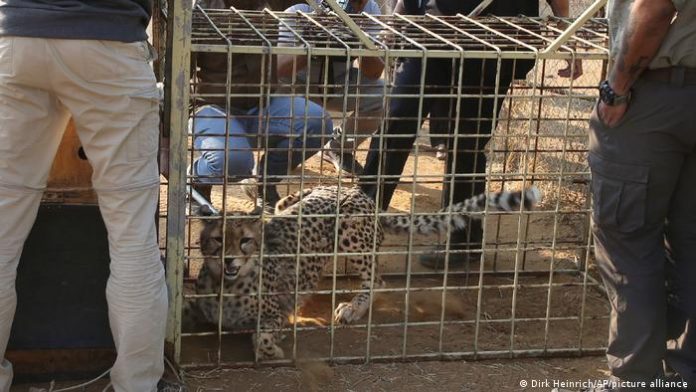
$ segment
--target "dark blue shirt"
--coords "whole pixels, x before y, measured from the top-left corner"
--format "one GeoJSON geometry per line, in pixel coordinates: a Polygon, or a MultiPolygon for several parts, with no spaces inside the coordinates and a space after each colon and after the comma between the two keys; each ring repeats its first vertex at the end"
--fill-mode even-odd
{"type": "MultiPolygon", "coordinates": [[[[459,13],[466,15],[475,9],[481,2],[481,0],[403,0],[404,6],[408,14],[423,14],[428,13],[438,15],[455,15],[459,13]]],[[[538,16],[539,12],[539,4],[538,0],[496,0],[480,14],[482,15],[513,16],[521,15],[534,16],[538,16]]]]}
{"type": "Polygon", "coordinates": [[[0,36],[11,36],[72,39],[107,40],[127,42],[133,42],[147,39],[146,29],[152,13],[152,0],[0,0],[0,36]]]}

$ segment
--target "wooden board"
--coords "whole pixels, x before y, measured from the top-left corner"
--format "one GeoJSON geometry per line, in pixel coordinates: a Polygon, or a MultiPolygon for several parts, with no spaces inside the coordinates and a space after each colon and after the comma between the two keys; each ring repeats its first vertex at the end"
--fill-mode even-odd
{"type": "Polygon", "coordinates": [[[16,284],[17,297],[17,308],[8,346],[7,357],[14,363],[16,374],[31,377],[60,377],[81,376],[106,369],[113,361],[113,339],[110,331],[105,290],[109,273],[109,259],[107,233],[97,205],[69,205],[42,203],[39,209],[36,221],[26,241],[18,268],[16,284]]]}
{"type": "Polygon", "coordinates": [[[77,135],[73,121],[71,120],[68,125],[55,158],[49,177],[47,187],[43,200],[45,202],[67,204],[96,204],[97,200],[91,182],[92,169],[83,152],[81,154],[81,144],[77,135]]]}
{"type": "Polygon", "coordinates": [[[55,380],[64,380],[95,377],[110,367],[114,362],[116,355],[113,349],[53,349],[49,350],[36,350],[8,351],[5,356],[13,365],[16,382],[37,382],[55,380]]]}

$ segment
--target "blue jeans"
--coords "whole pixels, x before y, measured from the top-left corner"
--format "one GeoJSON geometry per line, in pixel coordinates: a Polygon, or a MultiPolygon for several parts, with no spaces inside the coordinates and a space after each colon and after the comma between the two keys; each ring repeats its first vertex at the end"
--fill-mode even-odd
{"type": "MultiPolygon", "coordinates": [[[[384,98],[385,92],[383,79],[373,79],[361,74],[358,68],[351,68],[346,73],[345,62],[339,62],[334,66],[330,78],[326,81],[330,85],[338,87],[327,89],[326,109],[343,113],[345,104],[345,115],[340,119],[342,123],[340,132],[346,134],[343,149],[351,149],[359,145],[379,129],[384,113],[385,102],[384,98]],[[343,88],[347,81],[348,89],[343,88]],[[349,97],[344,102],[345,94],[349,97]]],[[[317,90],[313,94],[323,92],[324,79],[321,75],[323,71],[323,64],[312,63],[312,80],[309,87],[317,90]]],[[[300,86],[299,92],[305,93],[303,85],[308,83],[306,70],[296,73],[295,80],[295,86],[300,86]]],[[[337,152],[340,148],[340,133],[332,135],[337,139],[332,141],[331,148],[337,152]]],[[[292,78],[281,79],[281,83],[292,84],[292,78]]]]}
{"type": "Polygon", "coordinates": [[[265,166],[268,182],[279,182],[282,176],[316,153],[322,145],[321,134],[333,128],[331,119],[321,106],[302,98],[274,97],[261,114],[260,108],[254,108],[243,115],[227,115],[224,110],[216,106],[210,105],[199,108],[191,120],[191,125],[194,138],[194,149],[202,152],[200,158],[194,162],[194,171],[200,183],[220,184],[227,164],[227,175],[232,178],[247,177],[256,173],[263,176],[265,166]],[[251,148],[266,146],[267,156],[259,158],[259,163],[256,168],[251,148]]]}

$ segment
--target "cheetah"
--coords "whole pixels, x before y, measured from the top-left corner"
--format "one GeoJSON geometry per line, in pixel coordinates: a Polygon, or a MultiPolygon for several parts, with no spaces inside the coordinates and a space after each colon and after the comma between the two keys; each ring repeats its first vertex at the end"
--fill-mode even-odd
{"type": "MultiPolygon", "coordinates": [[[[224,298],[222,306],[222,325],[223,329],[256,328],[260,316],[260,332],[252,336],[256,354],[261,359],[277,359],[285,357],[283,351],[278,345],[281,330],[300,303],[295,302],[295,289],[305,292],[315,289],[320,281],[324,266],[331,261],[333,252],[346,253],[350,264],[358,270],[361,279],[360,292],[349,302],[340,303],[334,311],[334,319],[337,324],[348,324],[357,321],[368,311],[370,304],[370,290],[385,287],[377,271],[372,249],[378,249],[384,237],[384,231],[428,233],[442,232],[450,224],[453,230],[463,229],[469,216],[485,209],[502,211],[529,210],[540,201],[540,193],[535,186],[524,191],[481,194],[442,210],[439,214],[411,216],[381,216],[376,220],[374,200],[357,187],[319,186],[284,197],[276,204],[274,213],[264,222],[258,214],[230,213],[223,233],[223,219],[207,219],[200,234],[201,252],[205,259],[197,280],[196,294],[212,294],[220,292],[220,283],[224,282],[224,298]],[[220,259],[224,245],[224,264],[220,259]]],[[[217,324],[219,309],[218,297],[196,298],[187,312],[195,313],[197,321],[217,324]]]]}

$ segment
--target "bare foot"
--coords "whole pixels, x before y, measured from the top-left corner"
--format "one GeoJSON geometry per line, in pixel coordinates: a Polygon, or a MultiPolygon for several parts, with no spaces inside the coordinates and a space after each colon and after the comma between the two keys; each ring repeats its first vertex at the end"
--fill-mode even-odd
{"type": "Polygon", "coordinates": [[[580,77],[584,73],[582,65],[582,61],[577,59],[573,62],[572,60],[566,60],[567,64],[566,68],[560,69],[557,74],[561,77],[566,78],[570,78],[574,80],[580,77]]]}

